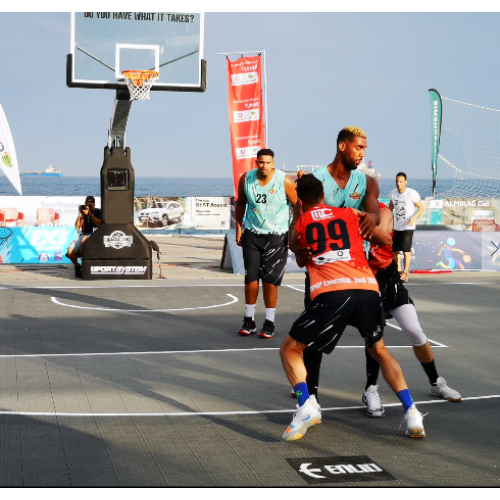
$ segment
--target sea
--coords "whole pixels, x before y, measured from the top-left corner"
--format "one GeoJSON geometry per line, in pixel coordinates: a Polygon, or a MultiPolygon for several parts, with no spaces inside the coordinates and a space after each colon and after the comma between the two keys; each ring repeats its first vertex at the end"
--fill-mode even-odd
{"type": "MultiPolygon", "coordinates": [[[[135,184],[135,197],[149,196],[168,197],[233,197],[233,178],[182,178],[160,177],[136,177],[135,184]]],[[[40,177],[21,177],[23,195],[30,196],[100,196],[100,177],[74,177],[70,176],[56,177],[40,177]]],[[[422,199],[432,196],[432,179],[409,179],[408,186],[418,191],[422,199]]],[[[395,187],[395,180],[379,178],[380,198],[388,198],[390,193],[395,187]]],[[[0,196],[10,196],[18,194],[6,177],[0,174],[0,196]]],[[[437,180],[437,193],[444,192],[452,188],[455,181],[451,179],[437,180]]]]}

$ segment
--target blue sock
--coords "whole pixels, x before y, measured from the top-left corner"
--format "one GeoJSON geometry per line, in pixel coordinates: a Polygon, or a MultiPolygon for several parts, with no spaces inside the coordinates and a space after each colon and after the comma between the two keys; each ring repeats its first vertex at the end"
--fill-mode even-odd
{"type": "Polygon", "coordinates": [[[397,396],[403,405],[404,413],[412,406],[413,402],[409,389],[405,389],[396,393],[397,396]]]}
{"type": "Polygon", "coordinates": [[[298,384],[294,386],[294,390],[300,407],[301,406],[302,406],[309,397],[309,394],[307,384],[304,382],[298,384]]]}

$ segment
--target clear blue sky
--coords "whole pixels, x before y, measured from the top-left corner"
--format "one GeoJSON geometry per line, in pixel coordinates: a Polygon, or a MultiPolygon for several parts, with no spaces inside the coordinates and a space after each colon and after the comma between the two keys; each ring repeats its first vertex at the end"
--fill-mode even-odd
{"type": "MultiPolygon", "coordinates": [[[[194,177],[232,177],[229,137],[225,58],[215,53],[266,49],[267,54],[269,145],[275,152],[277,166],[293,169],[299,164],[327,164],[334,158],[336,134],[345,125],[357,125],[368,133],[367,159],[388,179],[402,169],[412,178],[430,178],[430,109],[428,89],[437,86],[443,96],[500,110],[500,78],[498,50],[500,43],[500,13],[361,13],[207,12],[205,19],[205,58],[207,62],[207,91],[201,94],[154,92],[151,102],[133,103],[127,131],[127,145],[132,149],[132,160],[137,176],[194,177]]],[[[70,13],[7,13],[0,13],[2,30],[0,102],[4,108],[13,134],[21,171],[42,170],[51,163],[69,175],[97,176],[100,169],[114,97],[114,90],[67,89],[65,80],[66,60],[70,45],[70,13]]],[[[452,172],[441,163],[438,178],[452,177],[452,172]]],[[[446,148],[443,136],[442,151],[446,148]]]]}

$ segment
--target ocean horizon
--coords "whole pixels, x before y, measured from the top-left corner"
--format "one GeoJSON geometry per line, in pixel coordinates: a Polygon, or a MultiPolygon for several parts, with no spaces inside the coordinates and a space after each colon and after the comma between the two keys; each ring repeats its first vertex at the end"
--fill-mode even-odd
{"type": "MultiPolygon", "coordinates": [[[[168,197],[233,197],[233,180],[230,176],[226,178],[208,177],[135,177],[135,197],[149,196],[168,197]]],[[[100,180],[99,176],[86,177],[82,176],[42,177],[21,177],[23,195],[28,196],[100,196],[100,180]]],[[[408,186],[418,191],[422,199],[432,196],[432,179],[409,179],[408,186]]],[[[388,198],[390,193],[395,187],[395,179],[381,178],[379,182],[380,190],[380,198],[388,198]]],[[[0,196],[14,196],[19,194],[3,174],[0,178],[0,196]]],[[[455,179],[437,179],[437,193],[448,191],[455,183],[455,179]]]]}

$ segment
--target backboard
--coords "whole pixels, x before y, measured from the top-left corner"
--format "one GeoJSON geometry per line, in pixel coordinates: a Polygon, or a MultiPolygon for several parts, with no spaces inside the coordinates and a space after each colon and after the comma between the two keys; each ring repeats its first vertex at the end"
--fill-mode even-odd
{"type": "Polygon", "coordinates": [[[200,13],[134,12],[72,12],[71,17],[71,52],[68,56],[67,67],[67,87],[125,89],[126,84],[121,72],[125,70],[156,70],[160,75],[151,90],[205,92],[205,70],[206,64],[203,59],[204,37],[204,14],[200,13]]]}

